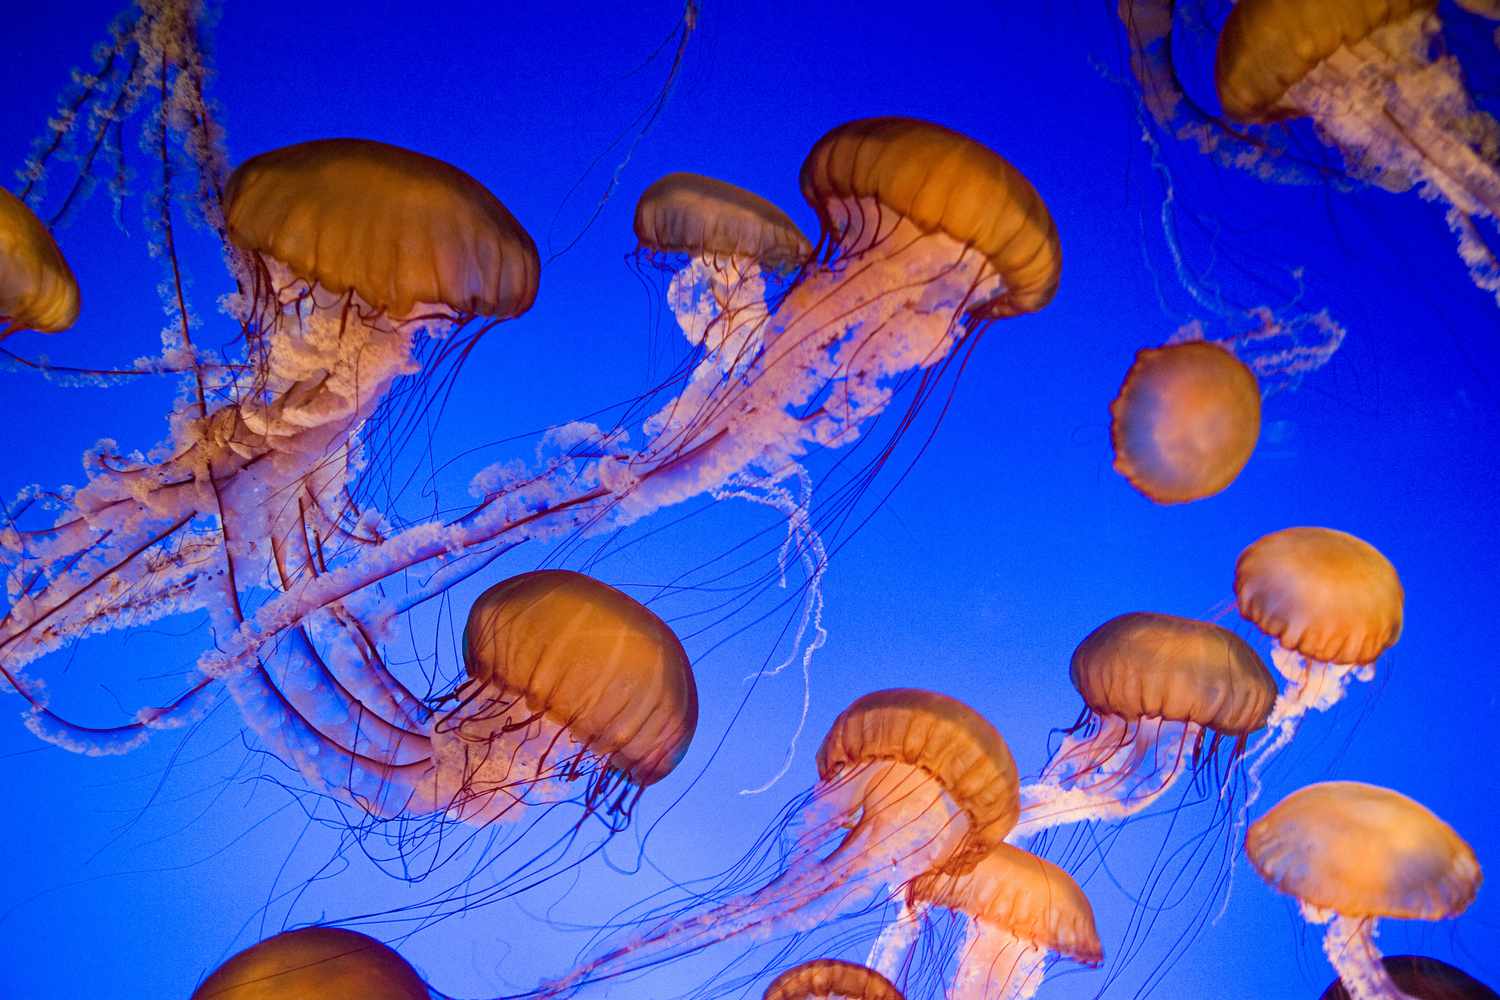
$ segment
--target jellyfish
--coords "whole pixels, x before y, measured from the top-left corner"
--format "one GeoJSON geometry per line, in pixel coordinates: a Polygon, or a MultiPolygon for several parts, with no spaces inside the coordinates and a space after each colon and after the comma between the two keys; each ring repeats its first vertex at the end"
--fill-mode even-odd
{"type": "Polygon", "coordinates": [[[429,988],[409,963],[391,947],[367,935],[341,928],[315,926],[280,933],[239,952],[214,970],[194,991],[190,1000],[430,1000],[429,988]]]}
{"type": "Polygon", "coordinates": [[[1256,378],[1231,352],[1209,341],[1194,341],[1140,351],[1111,407],[1115,469],[1143,494],[1161,505],[1183,503],[1215,495],[1233,482],[1248,461],[1259,437],[1261,396],[1256,378]]]}
{"type": "Polygon", "coordinates": [[[1293,527],[1268,534],[1247,547],[1237,559],[1234,586],[1240,613],[1275,641],[1270,659],[1289,684],[1279,695],[1267,721],[1268,731],[1252,750],[1250,803],[1259,794],[1258,774],[1268,760],[1290,742],[1307,711],[1326,711],[1343,698],[1351,679],[1367,681],[1373,677],[1375,660],[1400,637],[1405,594],[1393,565],[1375,547],[1353,535],[1327,528],[1293,527]]]}
{"type": "Polygon", "coordinates": [[[1074,651],[1069,675],[1086,705],[1037,780],[1021,786],[1022,816],[1008,839],[1012,842],[1058,825],[1093,820],[1119,820],[1137,814],[1158,800],[1186,769],[1196,771],[1214,762],[1224,741],[1232,742],[1231,759],[1239,759],[1247,736],[1264,725],[1277,695],[1274,679],[1257,654],[1236,634],[1213,624],[1159,613],[1135,612],[1115,617],[1090,633],[1074,651]]]}
{"type": "Polygon", "coordinates": [[[1459,252],[1477,285],[1500,296],[1500,265],[1474,221],[1500,217],[1500,124],[1474,106],[1455,58],[1432,55],[1439,26],[1436,0],[1395,0],[1386,4],[1358,0],[1331,0],[1311,8],[1286,0],[1246,0],[1233,8],[1220,33],[1215,69],[1217,91],[1226,116],[1237,123],[1258,124],[1309,116],[1327,141],[1341,151],[1350,173],[1394,192],[1416,187],[1424,198],[1446,203],[1448,224],[1458,238],[1459,252]]]}
{"type": "Polygon", "coordinates": [[[796,269],[811,253],[811,244],[787,215],[775,205],[753,193],[714,178],[688,173],[671,173],[659,179],[644,191],[636,206],[634,228],[643,253],[660,257],[684,255],[687,263],[675,272],[667,291],[668,301],[690,343],[704,348],[706,357],[700,365],[701,377],[743,372],[761,345],[769,315],[763,269],[783,273],[796,269]]]}
{"type": "MultiPolygon", "coordinates": [[[[395,722],[367,708],[351,693],[336,697],[289,685],[285,696],[293,711],[285,732],[261,734],[324,791],[358,803],[371,817],[390,818],[432,815],[475,825],[516,819],[534,805],[577,798],[586,815],[601,815],[614,831],[623,828],[643,790],[671,773],[686,751],[697,725],[697,688],[688,658],[675,634],[661,619],[626,594],[584,574],[562,569],[525,573],[489,587],[471,606],[463,635],[467,679],[440,700],[422,731],[398,716],[395,722]]],[[[256,718],[277,715],[275,708],[254,706],[256,718]]],[[[393,715],[400,706],[367,697],[393,715]]]]}
{"type": "Polygon", "coordinates": [[[1251,826],[1245,840],[1246,853],[1262,878],[1272,887],[1295,898],[1308,922],[1329,925],[1322,947],[1353,1000],[1402,1000],[1406,997],[1381,962],[1375,942],[1379,918],[1435,920],[1456,917],[1471,904],[1483,876],[1470,846],[1450,827],[1421,804],[1388,788],[1348,781],[1313,784],[1290,794],[1251,826]]]}
{"type": "MultiPolygon", "coordinates": [[[[1500,995],[1462,970],[1432,957],[1408,955],[1382,957],[1381,962],[1385,971],[1400,991],[1414,1000],[1500,1000],[1500,995]]],[[[1354,1000],[1340,979],[1335,978],[1321,996],[1319,1000],[1354,1000]]]]}
{"type": "Polygon", "coordinates": [[[763,1000],[905,1000],[903,994],[880,973],[859,964],[833,959],[815,959],[787,970],[776,977],[764,993],[763,1000]]]}
{"type": "Polygon", "coordinates": [[[1009,844],[1000,844],[968,872],[930,871],[913,880],[907,888],[902,916],[886,930],[883,947],[877,946],[880,969],[888,974],[901,964],[901,953],[925,912],[936,906],[965,916],[968,929],[948,996],[956,1000],[1004,1000],[1034,997],[1050,964],[1060,956],[1092,967],[1101,964],[1103,955],[1090,902],[1072,877],[1051,862],[1009,844]]]}
{"type": "Polygon", "coordinates": [[[0,187],[0,340],[19,330],[29,329],[44,333],[62,332],[72,326],[79,313],[80,296],[75,277],[52,236],[43,223],[27,205],[8,191],[0,187]]]}
{"type": "Polygon", "coordinates": [[[633,598],[586,575],[561,569],[526,573],[490,587],[471,607],[465,633],[465,660],[469,677],[448,699],[454,703],[435,720],[432,737],[438,801],[455,803],[462,814],[475,802],[480,815],[506,810],[547,779],[557,783],[589,777],[585,804],[602,804],[625,815],[643,789],[667,776],[682,759],[696,729],[698,710],[696,685],[688,657],[669,626],[633,598]]]}
{"type": "Polygon", "coordinates": [[[972,709],[951,697],[918,689],[889,689],[861,696],[836,718],[817,752],[818,783],[795,805],[787,832],[794,836],[781,873],[769,883],[717,903],[646,925],[624,941],[583,962],[569,974],[542,987],[541,996],[565,996],[585,984],[613,978],[696,952],[730,938],[763,939],[783,932],[810,929],[838,915],[854,911],[927,871],[965,871],[1005,839],[1018,814],[1015,763],[1001,735],[972,709]]]}

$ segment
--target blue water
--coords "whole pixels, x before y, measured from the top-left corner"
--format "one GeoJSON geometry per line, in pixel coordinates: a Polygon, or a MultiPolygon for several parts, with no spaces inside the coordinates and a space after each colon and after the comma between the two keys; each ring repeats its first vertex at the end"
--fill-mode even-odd
{"type": "MultiPolygon", "coordinates": [[[[705,4],[664,109],[635,140],[667,77],[683,10],[672,0],[616,6],[266,2],[228,4],[215,31],[217,75],[212,84],[234,163],[269,148],[328,135],[379,138],[457,163],[495,191],[549,254],[579,233],[626,155],[614,193],[571,250],[545,267],[536,309],[485,336],[414,449],[452,466],[438,478],[461,499],[467,476],[499,455],[468,450],[628,399],[656,382],[684,349],[661,305],[662,282],[642,282],[628,262],[634,197],[662,172],[701,171],[759,191],[816,231],[796,184],[802,157],[824,131],[851,118],[887,113],[931,118],[993,146],[1030,176],[1056,218],[1066,259],[1060,293],[1042,313],[990,327],[963,371],[929,446],[913,439],[870,489],[825,578],[829,640],[812,665],[810,716],[787,775],[764,795],[739,794],[776,774],[793,734],[803,691],[796,669],[748,688],[744,677],[783,654],[786,610],[701,628],[706,592],[667,603],[694,659],[703,711],[696,741],[679,770],[645,796],[632,831],[548,885],[426,925],[408,909],[463,878],[485,849],[413,886],[382,873],[334,827],[308,823],[296,774],[263,757],[228,703],[188,736],[165,734],[125,758],[84,758],[38,743],[17,720],[0,726],[7,871],[0,883],[0,996],[22,998],[181,997],[226,956],[286,926],[342,919],[397,943],[436,988],[457,997],[515,992],[568,968],[595,924],[668,883],[722,872],[749,849],[786,801],[812,784],[817,740],[843,705],[876,687],[923,685],[963,698],[996,723],[1027,774],[1045,762],[1049,729],[1072,723],[1079,706],[1066,674],[1072,647],[1102,620],[1131,609],[1210,617],[1231,601],[1234,557],[1259,535],[1294,524],[1330,525],[1371,540],[1395,563],[1406,589],[1406,631],[1371,683],[1305,729],[1269,771],[1262,808],[1308,782],[1344,777],[1392,786],[1429,806],[1469,840],[1482,864],[1500,859],[1495,610],[1500,601],[1500,310],[1467,279],[1437,207],[1412,196],[1330,184],[1274,185],[1215,166],[1184,143],[1145,144],[1113,9],[1093,4],[705,4]],[[1222,495],[1186,507],[1154,507],[1112,472],[1107,407],[1135,353],[1204,314],[1177,280],[1161,222],[1166,176],[1188,266],[1235,308],[1291,303],[1332,314],[1349,334],[1331,363],[1265,402],[1263,440],[1242,477],[1222,495]]],[[[1315,930],[1241,862],[1227,910],[1160,969],[1155,966],[1191,915],[1174,911],[1107,995],[1238,997],[1316,997],[1332,977],[1315,930]]],[[[101,193],[58,235],[84,289],[84,318],[66,335],[6,344],[64,365],[107,367],[159,351],[158,265],[146,254],[141,200],[127,199],[119,223],[101,193]]],[[[174,381],[84,388],[2,371],[4,489],[81,482],[79,455],[101,437],[144,452],[163,437],[174,381]]],[[[115,11],[109,2],[12,9],[0,51],[0,162],[16,168],[115,11]]],[[[91,719],[114,719],[164,694],[210,641],[199,623],[170,619],[133,634],[89,640],[34,667],[91,719]]],[[[637,528],[590,571],[639,595],[776,521],[764,508],[724,503],[684,521],[667,511],[637,528]]],[[[1500,901],[1492,887],[1456,922],[1383,924],[1383,950],[1435,955],[1500,984],[1500,901]]],[[[582,996],[662,998],[737,977],[756,998],[777,958],[763,949],[732,968],[733,944],[713,955],[582,996]]],[[[1127,894],[1162,837],[1143,828],[1087,886],[1109,955],[1133,912],[1127,894]]],[[[1500,104],[1500,61],[1487,22],[1442,9],[1488,108],[1500,104]]],[[[197,315],[212,331],[225,271],[200,232],[183,237],[197,315]]],[[[579,566],[595,552],[586,546],[560,558],[522,550],[496,565],[486,582],[548,562],[579,566]]],[[[1111,969],[1049,979],[1040,997],[1094,996],[1111,969]]],[[[151,186],[152,161],[130,148],[137,189],[151,186]]],[[[1231,612],[1221,620],[1266,652],[1266,640],[1231,612]]],[[[851,930],[840,940],[853,958],[869,940],[851,930]]]]}

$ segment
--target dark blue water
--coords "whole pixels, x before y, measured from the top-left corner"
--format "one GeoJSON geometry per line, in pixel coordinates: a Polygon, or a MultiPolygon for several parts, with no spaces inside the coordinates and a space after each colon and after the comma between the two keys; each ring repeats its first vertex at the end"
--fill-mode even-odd
{"type": "MultiPolygon", "coordinates": [[[[435,921],[420,907],[501,848],[483,843],[418,885],[390,877],[335,823],[310,822],[296,773],[263,756],[228,702],[188,735],[164,734],[130,756],[94,759],[39,744],[17,720],[0,727],[8,870],[0,887],[0,994],[10,997],[181,997],[226,956],[286,926],[345,920],[399,945],[436,988],[459,997],[518,991],[569,967],[596,924],[669,883],[720,873],[749,849],[786,800],[813,784],[816,742],[842,706],[872,688],[918,684],[962,697],[996,723],[1027,774],[1045,762],[1049,729],[1072,723],[1079,706],[1066,674],[1072,647],[1101,621],[1129,609],[1212,617],[1231,605],[1234,557],[1261,534],[1294,524],[1330,525],[1369,539],[1392,559],[1406,588],[1406,631],[1376,673],[1333,712],[1312,719],[1268,773],[1262,808],[1305,783],[1342,777],[1388,785],[1418,799],[1457,828],[1484,863],[1500,857],[1495,607],[1500,603],[1500,311],[1460,265],[1437,205],[1352,184],[1267,184],[1174,142],[1145,143],[1118,22],[1106,4],[704,4],[666,103],[653,118],[680,37],[680,5],[296,4],[228,3],[214,32],[217,100],[233,163],[270,148],[328,135],[378,138],[457,163],[497,193],[548,253],[579,239],[545,269],[535,310],[485,336],[413,445],[419,469],[451,461],[435,481],[461,499],[470,474],[511,450],[469,451],[643,393],[684,351],[655,279],[643,283],[628,261],[634,197],[665,171],[701,171],[759,191],[816,231],[796,184],[802,157],[824,131],[854,117],[898,113],[937,120],[998,150],[1030,177],[1055,216],[1066,260],[1060,294],[1042,313],[990,327],[960,375],[927,409],[921,428],[869,490],[825,577],[827,645],[812,662],[810,714],[787,775],[764,795],[739,794],[777,773],[795,729],[804,689],[796,668],[749,689],[745,677],[786,653],[776,592],[728,623],[706,625],[707,590],[666,604],[695,661],[703,711],[697,739],[681,769],[646,795],[631,831],[546,885],[435,921]],[[1262,442],[1242,477],[1223,494],[1186,507],[1154,507],[1112,472],[1107,408],[1135,352],[1210,314],[1179,281],[1162,223],[1166,181],[1184,262],[1224,310],[1330,311],[1348,336],[1330,363],[1265,401],[1262,442]]],[[[1247,997],[1315,997],[1332,977],[1315,930],[1241,862],[1226,912],[1175,948],[1200,899],[1168,911],[1109,995],[1247,997]]],[[[70,334],[6,345],[59,364],[109,368],[158,351],[163,320],[140,198],[127,199],[118,222],[102,192],[58,236],[84,288],[85,316],[70,334]]],[[[144,452],[164,437],[175,380],[80,388],[17,370],[3,372],[4,489],[81,482],[79,456],[102,437],[144,452]]],[[[115,11],[109,2],[12,9],[0,51],[0,161],[17,168],[115,11]]],[[[32,668],[91,719],[117,719],[166,692],[211,640],[199,621],[171,619],[71,646],[32,668]]],[[[724,502],[683,521],[665,511],[607,550],[583,546],[562,557],[640,595],[778,521],[765,508],[724,502]]],[[[1387,922],[1382,948],[1435,955],[1500,983],[1500,903],[1488,889],[1453,923],[1387,922]]],[[[1107,955],[1119,950],[1144,873],[1166,836],[1164,819],[1136,828],[1088,883],[1107,955]]],[[[721,977],[757,997],[778,956],[765,948],[735,965],[737,945],[586,997],[675,997],[721,977]]],[[[1442,13],[1487,107],[1499,98],[1492,26],[1444,6],[1442,13]]],[[[183,250],[197,315],[211,331],[228,282],[206,234],[188,232],[183,250]]],[[[1106,982],[1107,967],[1048,980],[1039,996],[1091,996],[1106,982]]],[[[827,937],[858,958],[879,921],[865,917],[827,937]]],[[[486,583],[552,558],[523,550],[495,565],[486,583]]],[[[136,190],[153,187],[153,160],[127,147],[136,190]]],[[[1266,639],[1230,611],[1221,620],[1266,652],[1266,639]]],[[[411,510],[434,504],[418,487],[394,486],[411,510]]],[[[452,623],[435,615],[424,634],[442,646],[452,623]]],[[[1306,130],[1298,147],[1336,164],[1306,130]]]]}

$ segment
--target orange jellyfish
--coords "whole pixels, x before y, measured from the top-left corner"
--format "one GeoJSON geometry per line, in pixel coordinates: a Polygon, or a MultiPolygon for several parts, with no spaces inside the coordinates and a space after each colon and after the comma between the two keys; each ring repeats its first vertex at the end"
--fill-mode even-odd
{"type": "Polygon", "coordinates": [[[687,751],[698,721],[697,687],[688,657],[670,626],[633,598],[585,574],[549,569],[513,577],[486,590],[471,607],[465,631],[465,660],[468,678],[449,698],[455,704],[438,715],[432,733],[436,787],[434,803],[470,820],[498,816],[549,791],[566,798],[566,784],[586,780],[583,803],[626,819],[642,791],[671,773],[687,751]]]}
{"type": "Polygon", "coordinates": [[[817,959],[796,966],[778,975],[763,994],[763,1000],[905,1000],[904,995],[881,974],[862,965],[835,959],[817,959]]]}
{"type": "Polygon", "coordinates": [[[855,911],[929,870],[967,870],[1003,841],[1018,816],[1016,764],[1000,734],[971,708],[950,697],[918,689],[889,689],[860,697],[836,718],[817,752],[818,784],[793,808],[786,832],[795,834],[782,873],[768,884],[707,907],[681,913],[643,929],[542,988],[541,996],[564,996],[587,983],[614,978],[684,956],[731,938],[760,938],[812,928],[840,914],[855,911]]]}
{"type": "MultiPolygon", "coordinates": [[[[1462,970],[1432,957],[1408,955],[1382,957],[1381,963],[1387,973],[1400,991],[1415,1000],[1500,1000],[1500,995],[1462,970]]],[[[1320,1000],[1355,1000],[1340,979],[1336,978],[1321,995],[1320,1000]]]]}
{"type": "Polygon", "coordinates": [[[1271,729],[1251,752],[1252,802],[1258,793],[1257,773],[1272,756],[1290,742],[1307,711],[1325,711],[1342,699],[1351,679],[1368,680],[1373,677],[1374,661],[1400,637],[1405,596],[1394,566],[1374,546],[1352,535],[1327,528],[1293,527],[1268,534],[1247,547],[1237,559],[1234,588],[1241,614],[1276,641],[1270,659],[1288,682],[1266,722],[1271,729]]]}
{"type": "Polygon", "coordinates": [[[1406,997],[1383,966],[1374,942],[1377,922],[1382,917],[1429,920],[1453,918],[1470,906],[1483,876],[1471,848],[1452,828],[1420,804],[1390,789],[1356,782],[1338,781],[1310,785],[1290,794],[1251,826],[1245,840],[1246,853],[1262,878],[1272,887],[1295,898],[1308,922],[1330,924],[1324,939],[1324,951],[1346,990],[1357,1000],[1402,1000],[1406,997]]]}
{"type": "Polygon", "coordinates": [[[1019,848],[1004,844],[997,846],[969,872],[929,871],[908,885],[902,916],[884,932],[876,948],[880,969],[888,974],[901,964],[903,946],[909,944],[912,930],[925,912],[934,906],[965,916],[968,929],[948,996],[954,1000],[1017,1000],[1034,996],[1052,962],[1061,957],[1094,967],[1104,959],[1091,904],[1073,878],[1056,865],[1019,848]]]}
{"type": "Polygon", "coordinates": [[[309,927],[275,935],[236,954],[211,973],[192,994],[191,1000],[429,1000],[429,988],[408,962],[389,946],[363,934],[341,928],[309,927]]]}
{"type": "Polygon", "coordinates": [[[1092,820],[1118,820],[1137,814],[1158,800],[1184,771],[1213,765],[1224,740],[1232,741],[1231,759],[1239,759],[1247,736],[1264,725],[1277,695],[1274,679],[1257,654],[1233,632],[1209,623],[1159,613],[1135,612],[1113,618],[1085,637],[1073,654],[1069,676],[1084,700],[1084,709],[1036,781],[1021,786],[1022,815],[1009,839],[1013,842],[1057,825],[1092,820]]]}
{"type": "Polygon", "coordinates": [[[1227,349],[1207,341],[1193,341],[1140,351],[1110,407],[1116,470],[1144,495],[1159,504],[1178,504],[1211,496],[1225,489],[1247,464],[1260,432],[1261,395],[1255,375],[1227,349]]]}
{"type": "Polygon", "coordinates": [[[742,373],[762,344],[769,313],[765,272],[788,273],[811,255],[811,244],[783,210],[758,195],[722,181],[692,173],[672,173],[649,185],[636,205],[634,227],[641,251],[663,262],[669,257],[686,256],[686,263],[677,269],[667,290],[668,303],[690,343],[704,348],[705,356],[694,375],[702,379],[742,373]]]}
{"type": "Polygon", "coordinates": [[[80,294],[74,275],[48,229],[25,203],[0,187],[0,340],[18,330],[28,329],[46,333],[56,333],[71,327],[78,317],[80,294]]]}
{"type": "Polygon", "coordinates": [[[566,570],[543,570],[512,577],[484,591],[470,608],[463,641],[467,679],[445,698],[423,733],[350,707],[335,678],[305,713],[312,759],[296,758],[312,774],[377,817],[436,815],[475,824],[519,817],[530,806],[576,798],[588,815],[603,815],[614,830],[623,827],[643,789],[668,775],[684,755],[697,725],[697,690],[688,657],[670,628],[639,602],[594,578],[566,570]]]}
{"type": "Polygon", "coordinates": [[[1438,29],[1437,0],[1327,0],[1311,5],[1293,0],[1244,0],[1234,6],[1220,33],[1215,68],[1217,91],[1226,116],[1237,123],[1256,124],[1309,116],[1327,141],[1341,151],[1350,172],[1395,192],[1417,187],[1422,197],[1447,203],[1447,222],[1458,238],[1460,256],[1470,268],[1476,284],[1500,296],[1500,264],[1476,227],[1475,218],[1500,218],[1500,125],[1474,106],[1455,58],[1434,54],[1438,29]]]}

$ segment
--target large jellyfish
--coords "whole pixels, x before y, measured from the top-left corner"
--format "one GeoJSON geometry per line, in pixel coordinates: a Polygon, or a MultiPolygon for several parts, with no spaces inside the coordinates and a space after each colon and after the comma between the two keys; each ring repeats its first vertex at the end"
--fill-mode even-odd
{"type": "Polygon", "coordinates": [[[1086,703],[1077,723],[1070,729],[1036,781],[1021,786],[1022,816],[1009,838],[1012,842],[1058,825],[1093,820],[1119,820],[1137,814],[1158,800],[1184,771],[1212,765],[1223,742],[1232,742],[1231,757],[1239,758],[1247,735],[1264,725],[1276,696],[1275,680],[1255,652],[1235,634],[1213,624],[1159,613],[1135,612],[1113,618],[1085,637],[1073,654],[1069,676],[1086,703]]]}
{"type": "Polygon", "coordinates": [[[1225,489],[1246,465],[1259,437],[1261,396],[1255,375],[1226,348],[1208,341],[1191,341],[1140,351],[1110,409],[1116,470],[1144,495],[1160,504],[1183,503],[1211,496],[1225,489]]]}
{"type": "Polygon", "coordinates": [[[763,1000],[905,1000],[903,994],[880,973],[855,963],[834,959],[815,959],[789,969],[777,976],[764,993],[763,1000]]]}
{"type": "Polygon", "coordinates": [[[1350,534],[1320,527],[1293,527],[1268,534],[1247,547],[1237,559],[1234,586],[1240,613],[1276,641],[1270,659],[1289,684],[1278,696],[1267,723],[1269,730],[1252,750],[1250,803],[1258,794],[1258,774],[1270,758],[1290,742],[1307,711],[1326,711],[1343,698],[1351,679],[1371,680],[1376,659],[1400,638],[1405,594],[1393,565],[1374,546],[1350,534]]]}
{"type": "Polygon", "coordinates": [[[1341,151],[1350,172],[1394,192],[1416,187],[1423,197],[1446,203],[1448,224],[1458,238],[1460,254],[1478,285],[1500,296],[1500,265],[1474,221],[1500,217],[1500,125],[1473,105],[1455,58],[1432,55],[1439,26],[1436,0],[1328,0],[1313,5],[1290,0],[1244,0],[1233,8],[1220,33],[1215,69],[1218,94],[1225,113],[1233,121],[1252,124],[1309,116],[1329,142],[1341,151]]]}
{"type": "Polygon", "coordinates": [[[877,967],[891,975],[902,963],[903,953],[925,912],[936,906],[966,917],[966,935],[948,996],[956,1000],[1007,1000],[1034,996],[1052,962],[1061,957],[1095,967],[1103,957],[1090,902],[1072,877],[1051,862],[1008,844],[1000,844],[968,872],[931,871],[913,880],[907,888],[902,916],[885,931],[876,949],[877,967]]]}
{"type": "MultiPolygon", "coordinates": [[[[1416,1000],[1500,1000],[1500,995],[1462,970],[1432,957],[1410,955],[1385,956],[1380,960],[1386,972],[1400,991],[1416,1000]]],[[[1335,978],[1321,996],[1319,1000],[1355,1000],[1339,978],[1335,978]]]]}
{"type": "Polygon", "coordinates": [[[1265,882],[1296,899],[1305,918],[1311,923],[1330,924],[1322,947],[1353,1000],[1403,1000],[1407,997],[1388,974],[1375,947],[1376,923],[1382,917],[1433,920],[1455,917],[1471,904],[1483,876],[1470,846],[1449,826],[1419,803],[1388,788],[1341,780],[1307,786],[1286,797],[1250,827],[1245,844],[1247,855],[1265,882]]]}
{"type": "Polygon", "coordinates": [[[429,1000],[430,990],[409,963],[392,948],[364,934],[340,928],[310,927],[274,935],[232,956],[209,975],[192,994],[191,1000],[429,1000]]]}
{"type": "Polygon", "coordinates": [[[28,329],[46,333],[57,333],[72,326],[79,312],[80,296],[75,277],[50,232],[30,208],[7,190],[0,188],[0,340],[16,331],[28,329]]]}
{"type": "Polygon", "coordinates": [[[711,906],[677,915],[644,927],[625,941],[583,962],[567,976],[542,988],[542,996],[565,995],[584,984],[629,974],[736,937],[763,938],[789,931],[810,929],[840,914],[854,911],[927,871],[962,871],[971,868],[1005,838],[1018,814],[1016,764],[1000,734],[973,710],[953,698],[918,689],[889,689],[860,697],[837,717],[817,752],[819,782],[797,805],[788,831],[795,834],[781,874],[768,884],[711,906]]]}

